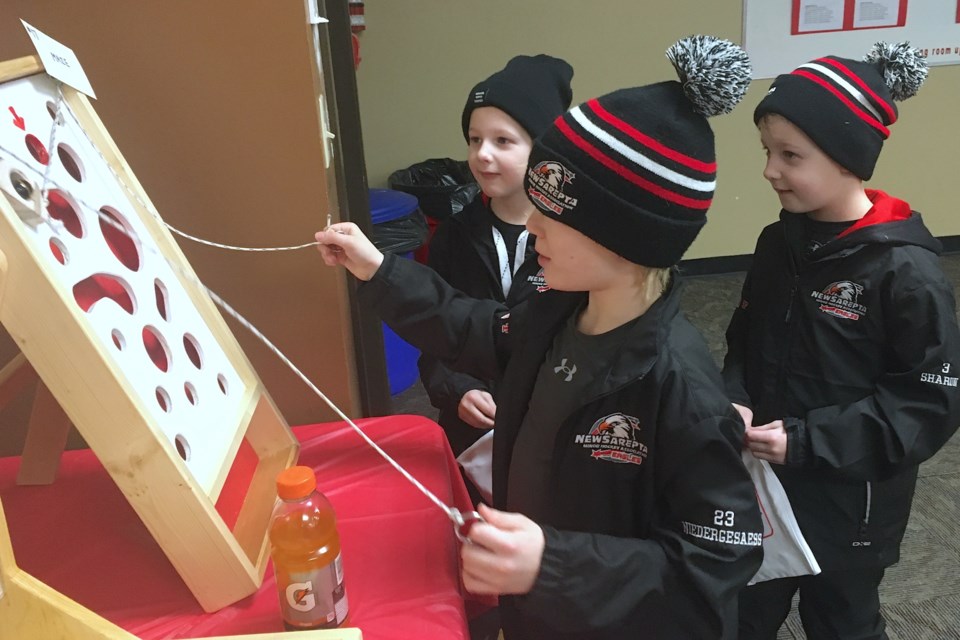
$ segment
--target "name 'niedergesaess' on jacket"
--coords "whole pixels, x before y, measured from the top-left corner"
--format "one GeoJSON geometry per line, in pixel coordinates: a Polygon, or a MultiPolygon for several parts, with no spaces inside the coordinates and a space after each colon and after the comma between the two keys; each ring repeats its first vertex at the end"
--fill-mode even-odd
{"type": "MultiPolygon", "coordinates": [[[[763,534],[758,532],[731,530],[682,521],[683,531],[686,535],[697,538],[727,544],[750,546],[762,546],[763,534]]],[[[717,511],[718,520],[723,520],[726,514],[732,514],[733,512],[717,511]]]]}

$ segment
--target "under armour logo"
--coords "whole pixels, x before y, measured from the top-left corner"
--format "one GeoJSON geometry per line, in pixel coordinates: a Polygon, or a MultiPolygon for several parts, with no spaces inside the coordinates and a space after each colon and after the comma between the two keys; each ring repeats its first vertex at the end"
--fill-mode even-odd
{"type": "Polygon", "coordinates": [[[565,382],[569,382],[572,381],[573,377],[577,370],[577,366],[575,364],[571,367],[567,367],[567,359],[563,358],[560,365],[554,368],[554,373],[560,373],[562,372],[566,374],[565,382]]]}

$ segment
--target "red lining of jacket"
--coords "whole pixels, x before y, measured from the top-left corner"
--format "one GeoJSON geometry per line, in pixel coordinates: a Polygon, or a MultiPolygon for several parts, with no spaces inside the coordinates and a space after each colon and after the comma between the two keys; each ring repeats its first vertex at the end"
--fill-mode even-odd
{"type": "Polygon", "coordinates": [[[879,190],[866,189],[865,192],[868,198],[873,204],[871,208],[861,219],[838,235],[838,238],[848,235],[856,230],[869,226],[902,220],[909,218],[912,212],[909,203],[891,196],[884,192],[879,190]]]}

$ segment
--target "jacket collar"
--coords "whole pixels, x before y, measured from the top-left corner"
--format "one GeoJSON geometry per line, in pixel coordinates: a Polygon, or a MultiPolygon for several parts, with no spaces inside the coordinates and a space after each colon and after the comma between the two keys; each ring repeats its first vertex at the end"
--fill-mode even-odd
{"type": "Polygon", "coordinates": [[[865,193],[873,205],[861,219],[838,235],[838,238],[842,238],[868,226],[904,220],[911,216],[910,204],[889,195],[882,191],[867,189],[865,193]]]}
{"type": "Polygon", "coordinates": [[[670,283],[664,292],[643,315],[635,320],[617,357],[611,365],[606,376],[595,391],[595,395],[602,395],[613,391],[647,374],[657,359],[660,351],[666,344],[669,327],[674,317],[678,314],[682,288],[677,271],[673,270],[670,283]]]}
{"type": "MultiPolygon", "coordinates": [[[[490,230],[492,226],[495,215],[489,205],[489,198],[483,196],[477,198],[461,211],[451,216],[451,221],[461,226],[470,242],[476,246],[478,254],[482,257],[493,272],[496,266],[491,259],[494,254],[493,242],[490,230]]],[[[531,234],[528,239],[526,253],[528,259],[535,254],[536,237],[531,234]]]]}
{"type": "MultiPolygon", "coordinates": [[[[908,203],[891,196],[882,191],[869,189],[865,191],[873,205],[864,216],[831,241],[821,247],[811,254],[810,260],[815,262],[825,258],[843,257],[868,244],[915,245],[939,254],[942,249],[941,243],[935,238],[925,226],[919,213],[912,211],[908,203]]],[[[804,214],[795,214],[782,210],[780,216],[787,237],[802,233],[804,214]]]]}
{"type": "MultiPolygon", "coordinates": [[[[678,273],[674,269],[668,289],[650,307],[645,313],[634,321],[615,360],[611,363],[605,375],[597,378],[588,392],[591,398],[611,392],[646,374],[657,359],[659,351],[665,343],[670,323],[679,312],[682,287],[678,273]]],[[[580,309],[587,302],[587,295],[582,293],[575,294],[555,292],[555,294],[539,296],[549,308],[539,317],[550,318],[549,324],[535,329],[542,337],[542,349],[540,361],[569,317],[580,309]]]]}

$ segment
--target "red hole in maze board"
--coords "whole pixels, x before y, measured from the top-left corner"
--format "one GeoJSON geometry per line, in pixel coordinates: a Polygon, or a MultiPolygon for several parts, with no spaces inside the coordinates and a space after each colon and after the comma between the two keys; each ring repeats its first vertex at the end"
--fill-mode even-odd
{"type": "Polygon", "coordinates": [[[166,346],[160,336],[154,328],[147,326],[142,330],[142,337],[145,348],[151,360],[157,368],[164,372],[168,371],[169,365],[169,355],[166,346]]]}
{"type": "Polygon", "coordinates": [[[76,182],[83,182],[83,171],[81,163],[75,152],[67,145],[63,144],[59,144],[57,148],[58,156],[66,171],[76,182]]]}
{"type": "Polygon", "coordinates": [[[136,242],[130,229],[122,221],[118,213],[109,206],[100,208],[99,223],[104,238],[114,256],[126,267],[132,271],[138,271],[140,264],[140,257],[136,242]]]}
{"type": "Polygon", "coordinates": [[[169,413],[171,409],[170,399],[166,391],[161,387],[157,387],[155,391],[155,396],[159,406],[164,413],[169,413]]]}
{"type": "Polygon", "coordinates": [[[112,300],[129,314],[134,314],[134,302],[129,291],[117,278],[103,274],[98,274],[89,277],[77,283],[73,288],[73,293],[77,303],[83,311],[87,312],[97,302],[104,299],[112,300]]]}
{"type": "Polygon", "coordinates": [[[184,335],[183,340],[184,349],[191,363],[198,369],[202,369],[202,359],[199,345],[194,337],[189,333],[184,335]]]}
{"type": "Polygon", "coordinates": [[[28,134],[25,139],[26,146],[32,157],[38,162],[43,165],[48,165],[50,158],[49,153],[43,143],[35,136],[31,134],[28,134]]]}
{"type": "Polygon", "coordinates": [[[188,382],[184,386],[184,391],[186,396],[191,405],[196,405],[198,401],[198,398],[196,390],[194,386],[188,382]]]}
{"type": "Polygon", "coordinates": [[[64,192],[57,190],[51,190],[48,194],[48,203],[47,210],[51,217],[63,223],[68,232],[76,238],[83,238],[83,227],[78,213],[74,205],[70,201],[64,192]]]}
{"type": "Polygon", "coordinates": [[[188,442],[185,437],[181,435],[177,435],[175,438],[175,446],[178,453],[184,461],[190,461],[191,455],[191,450],[188,442]]]}
{"type": "Polygon", "coordinates": [[[66,258],[63,249],[58,242],[55,241],[55,239],[50,239],[49,245],[51,252],[57,261],[62,265],[66,265],[66,258]]]}
{"type": "Polygon", "coordinates": [[[169,321],[168,311],[167,296],[166,288],[159,279],[155,279],[154,283],[155,289],[155,298],[158,311],[160,315],[164,320],[169,321]]]}

